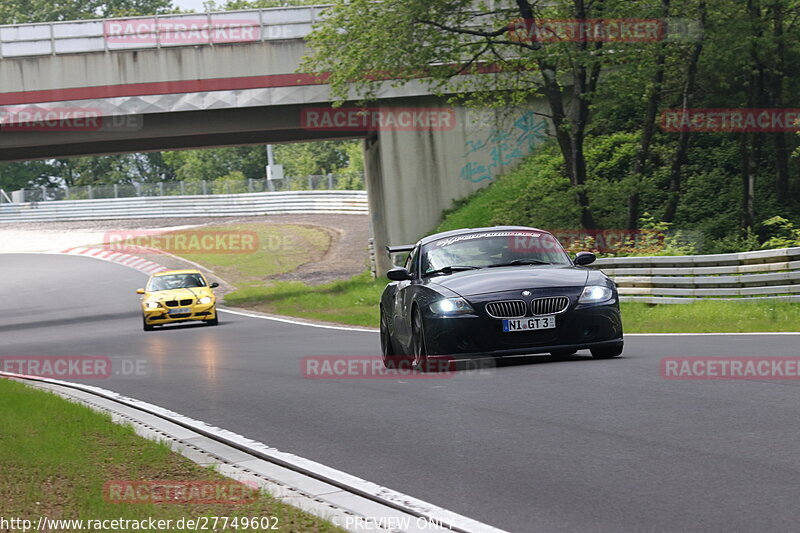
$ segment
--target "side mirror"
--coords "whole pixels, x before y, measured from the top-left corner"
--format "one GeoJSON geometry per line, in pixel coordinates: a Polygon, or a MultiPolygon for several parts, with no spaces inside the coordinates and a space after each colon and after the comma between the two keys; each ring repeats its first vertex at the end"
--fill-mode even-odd
{"type": "Polygon", "coordinates": [[[140,288],[136,290],[136,294],[145,294],[145,290],[142,288],[140,288]]]}
{"type": "Polygon", "coordinates": [[[219,287],[219,283],[215,282],[212,282],[210,286],[210,288],[214,288],[219,287]]]}
{"type": "Polygon", "coordinates": [[[576,265],[583,266],[588,265],[594,262],[596,258],[595,254],[591,252],[578,252],[575,257],[574,262],[576,265]]]}
{"type": "Polygon", "coordinates": [[[387,272],[387,278],[393,281],[403,281],[412,279],[411,275],[407,269],[403,267],[399,267],[391,269],[387,272]]]}

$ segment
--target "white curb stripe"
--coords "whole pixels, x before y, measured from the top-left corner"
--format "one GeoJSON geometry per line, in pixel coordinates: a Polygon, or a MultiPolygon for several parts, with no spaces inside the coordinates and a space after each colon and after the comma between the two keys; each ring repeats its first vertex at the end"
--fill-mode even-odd
{"type": "Polygon", "coordinates": [[[65,386],[100,396],[160,417],[235,447],[279,465],[310,476],[346,490],[413,515],[426,518],[429,524],[440,524],[460,532],[479,533],[506,533],[505,531],[437,506],[305,458],[276,449],[243,436],[179,414],[161,407],[125,396],[112,391],[96,387],[47,378],[3,372],[0,375],[20,379],[26,379],[65,386]]]}
{"type": "Polygon", "coordinates": [[[74,247],[59,251],[43,252],[48,253],[72,255],[79,255],[114,263],[135,269],[146,274],[150,274],[168,269],[164,266],[146,259],[125,253],[99,248],[74,247]]]}

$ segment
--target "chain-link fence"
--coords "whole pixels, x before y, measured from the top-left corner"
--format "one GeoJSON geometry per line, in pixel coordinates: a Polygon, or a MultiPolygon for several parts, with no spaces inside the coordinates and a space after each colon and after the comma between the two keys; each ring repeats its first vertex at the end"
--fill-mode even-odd
{"type": "Polygon", "coordinates": [[[139,197],[232,194],[301,190],[365,190],[364,175],[359,173],[338,173],[336,174],[289,177],[278,180],[256,179],[243,180],[187,181],[102,185],[27,188],[13,193],[13,202],[33,202],[67,200],[124,198],[139,197]]]}

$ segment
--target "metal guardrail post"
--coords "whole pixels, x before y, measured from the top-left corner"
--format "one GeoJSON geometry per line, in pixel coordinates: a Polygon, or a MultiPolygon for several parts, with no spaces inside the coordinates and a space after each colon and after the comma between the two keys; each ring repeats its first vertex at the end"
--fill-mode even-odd
{"type": "Polygon", "coordinates": [[[114,183],[116,184],[113,184],[114,198],[118,198],[119,197],[118,192],[118,184],[114,183]]]}
{"type": "Polygon", "coordinates": [[[203,195],[207,195],[208,194],[207,189],[207,184],[206,180],[202,180],[202,193],[203,195]]]}
{"type": "Polygon", "coordinates": [[[89,199],[94,199],[93,190],[93,189],[92,185],[88,185],[88,193],[89,199]]]}
{"type": "Polygon", "coordinates": [[[164,184],[163,182],[159,182],[159,196],[164,196],[164,184]]]}
{"type": "Polygon", "coordinates": [[[182,196],[185,195],[185,181],[181,181],[180,184],[180,192],[182,196]]]}

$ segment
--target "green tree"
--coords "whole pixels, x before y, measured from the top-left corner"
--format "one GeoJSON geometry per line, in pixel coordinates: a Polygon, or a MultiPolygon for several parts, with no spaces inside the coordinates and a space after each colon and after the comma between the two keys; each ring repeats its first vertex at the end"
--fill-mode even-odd
{"type": "Polygon", "coordinates": [[[421,79],[440,95],[456,93],[456,99],[474,105],[506,106],[523,104],[535,96],[544,97],[548,104],[555,134],[581,215],[582,226],[589,228],[595,225],[585,187],[587,176],[584,149],[592,109],[591,105],[604,69],[633,66],[644,45],[640,43],[614,43],[614,53],[607,53],[603,43],[576,39],[553,40],[535,38],[536,32],[543,32],[542,19],[588,19],[606,17],[646,18],[659,8],[658,3],[644,2],[562,0],[546,4],[527,0],[498,4],[491,8],[490,3],[470,0],[409,0],[402,2],[374,2],[370,0],[337,0],[309,39],[315,52],[306,59],[303,68],[321,73],[329,73],[334,95],[344,102],[353,87],[364,100],[373,98],[384,80],[390,78],[399,84],[421,79]]]}

